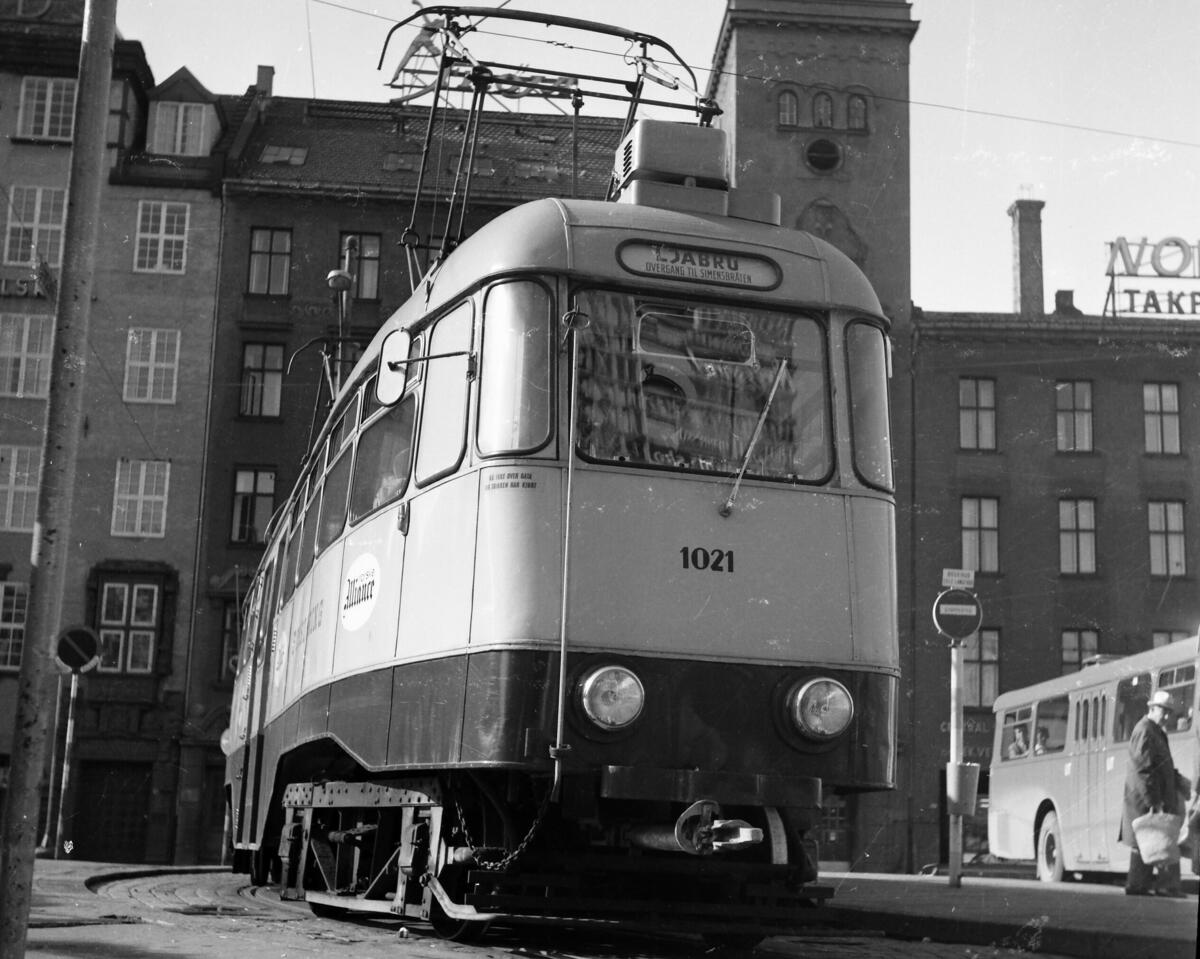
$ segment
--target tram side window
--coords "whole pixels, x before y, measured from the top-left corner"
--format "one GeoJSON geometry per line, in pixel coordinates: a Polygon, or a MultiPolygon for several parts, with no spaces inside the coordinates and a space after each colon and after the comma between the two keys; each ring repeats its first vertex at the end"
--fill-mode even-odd
{"type": "Polygon", "coordinates": [[[1004,761],[1022,758],[1030,754],[1032,748],[1030,730],[1033,713],[1032,707],[1022,707],[1016,710],[1006,712],[1003,719],[1001,748],[1004,761]]]}
{"type": "Polygon", "coordinates": [[[893,489],[892,460],[889,435],[887,345],[883,331],[869,323],[855,322],[847,328],[847,359],[849,374],[852,439],[856,472],[865,483],[889,491],[893,489]]]}
{"type": "Polygon", "coordinates": [[[1127,742],[1131,736],[1134,726],[1148,712],[1148,704],[1151,693],[1150,673],[1140,673],[1121,680],[1118,684],[1114,715],[1113,742],[1127,742]]]}
{"type": "Polygon", "coordinates": [[[491,288],[485,300],[479,402],[478,446],[483,456],[534,451],[547,442],[550,430],[552,350],[550,296],[543,286],[531,282],[509,282],[491,288]]]}
{"type": "Polygon", "coordinates": [[[471,349],[472,307],[466,302],[438,321],[429,338],[429,356],[442,358],[429,359],[427,365],[415,475],[418,485],[428,483],[454,472],[462,460],[465,450],[465,434],[469,389],[467,356],[442,356],[451,353],[465,353],[471,349]]]}
{"type": "Polygon", "coordinates": [[[318,554],[334,542],[342,533],[345,523],[347,498],[350,481],[352,458],[352,447],[346,447],[327,474],[325,482],[321,508],[317,544],[318,554]]]}
{"type": "Polygon", "coordinates": [[[296,573],[299,561],[299,550],[302,537],[301,532],[301,522],[303,499],[298,498],[292,509],[291,521],[289,525],[291,530],[285,556],[285,566],[283,572],[283,603],[287,602],[293,594],[297,581],[296,573]]]}
{"type": "Polygon", "coordinates": [[[1194,706],[1196,675],[1196,668],[1193,663],[1164,669],[1159,672],[1157,689],[1169,691],[1177,709],[1168,732],[1177,732],[1191,729],[1194,719],[1194,706]]]}
{"type": "Polygon", "coordinates": [[[300,538],[300,551],[298,555],[297,582],[302,581],[311,568],[315,557],[315,544],[322,493],[321,483],[314,481],[314,487],[305,511],[302,532],[300,538]]]}
{"type": "Polygon", "coordinates": [[[1033,745],[1033,751],[1035,755],[1060,752],[1065,748],[1069,703],[1067,695],[1039,702],[1037,706],[1033,745]]]}
{"type": "Polygon", "coordinates": [[[415,394],[409,393],[396,406],[389,409],[366,427],[359,438],[350,501],[350,519],[355,523],[372,511],[394,501],[404,494],[411,470],[413,429],[415,417],[415,394]]]}

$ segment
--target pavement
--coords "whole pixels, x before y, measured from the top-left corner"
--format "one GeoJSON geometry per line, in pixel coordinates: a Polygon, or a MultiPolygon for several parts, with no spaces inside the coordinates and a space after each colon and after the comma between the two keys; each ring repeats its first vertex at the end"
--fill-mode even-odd
{"type": "MultiPolygon", "coordinates": [[[[946,875],[899,875],[840,872],[822,874],[822,882],[836,888],[833,900],[821,911],[824,923],[853,929],[881,931],[889,937],[981,946],[1086,959],[1195,959],[1197,952],[1197,901],[1195,876],[1185,882],[1191,893],[1184,900],[1125,896],[1122,886],[1074,882],[1054,884],[987,874],[964,875],[958,888],[951,887],[946,875]]],[[[225,871],[219,867],[144,867],[41,858],[36,862],[29,929],[141,922],[136,902],[125,909],[119,901],[94,894],[90,887],[109,880],[204,871],[225,871]]]]}

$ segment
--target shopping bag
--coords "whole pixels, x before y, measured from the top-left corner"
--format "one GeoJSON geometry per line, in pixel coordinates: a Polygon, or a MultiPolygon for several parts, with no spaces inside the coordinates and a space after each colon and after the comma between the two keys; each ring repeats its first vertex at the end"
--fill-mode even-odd
{"type": "Polygon", "coordinates": [[[1180,853],[1178,842],[1183,823],[1183,816],[1157,811],[1153,811],[1133,819],[1132,825],[1139,853],[1143,862],[1147,864],[1166,864],[1179,861],[1180,853]]]}

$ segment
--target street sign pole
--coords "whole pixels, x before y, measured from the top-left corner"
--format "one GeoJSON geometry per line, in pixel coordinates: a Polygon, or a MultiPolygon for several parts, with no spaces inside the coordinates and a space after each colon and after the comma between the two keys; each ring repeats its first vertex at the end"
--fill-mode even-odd
{"type": "Polygon", "coordinates": [[[71,676],[66,734],[64,748],[62,773],[56,821],[55,840],[53,858],[58,859],[62,855],[64,840],[63,811],[63,802],[69,786],[75,725],[75,711],[77,698],[79,675],[78,671],[72,671],[71,676]]]}
{"type": "Polygon", "coordinates": [[[979,630],[982,620],[982,608],[973,591],[965,586],[973,583],[973,578],[944,577],[943,583],[954,583],[937,595],[933,607],[933,622],[939,633],[950,641],[951,658],[950,671],[950,728],[949,761],[946,768],[947,784],[947,804],[949,816],[949,842],[948,885],[953,888],[961,887],[963,816],[974,805],[975,792],[970,773],[977,773],[977,769],[968,769],[963,762],[963,642],[979,630]]]}
{"type": "MultiPolygon", "coordinates": [[[[961,767],[963,760],[963,716],[962,693],[963,652],[961,642],[951,642],[950,698],[950,768],[956,771],[961,767]]],[[[961,888],[963,824],[961,812],[951,806],[949,820],[949,854],[948,885],[952,888],[961,888]]]]}

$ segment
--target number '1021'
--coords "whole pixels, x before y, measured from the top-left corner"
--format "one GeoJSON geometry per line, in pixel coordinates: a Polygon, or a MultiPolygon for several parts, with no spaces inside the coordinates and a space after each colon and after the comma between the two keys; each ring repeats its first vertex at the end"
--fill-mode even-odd
{"type": "Polygon", "coordinates": [[[700,547],[685,547],[680,548],[683,570],[703,570],[730,573],[734,573],[734,550],[714,549],[708,549],[700,547]]]}

